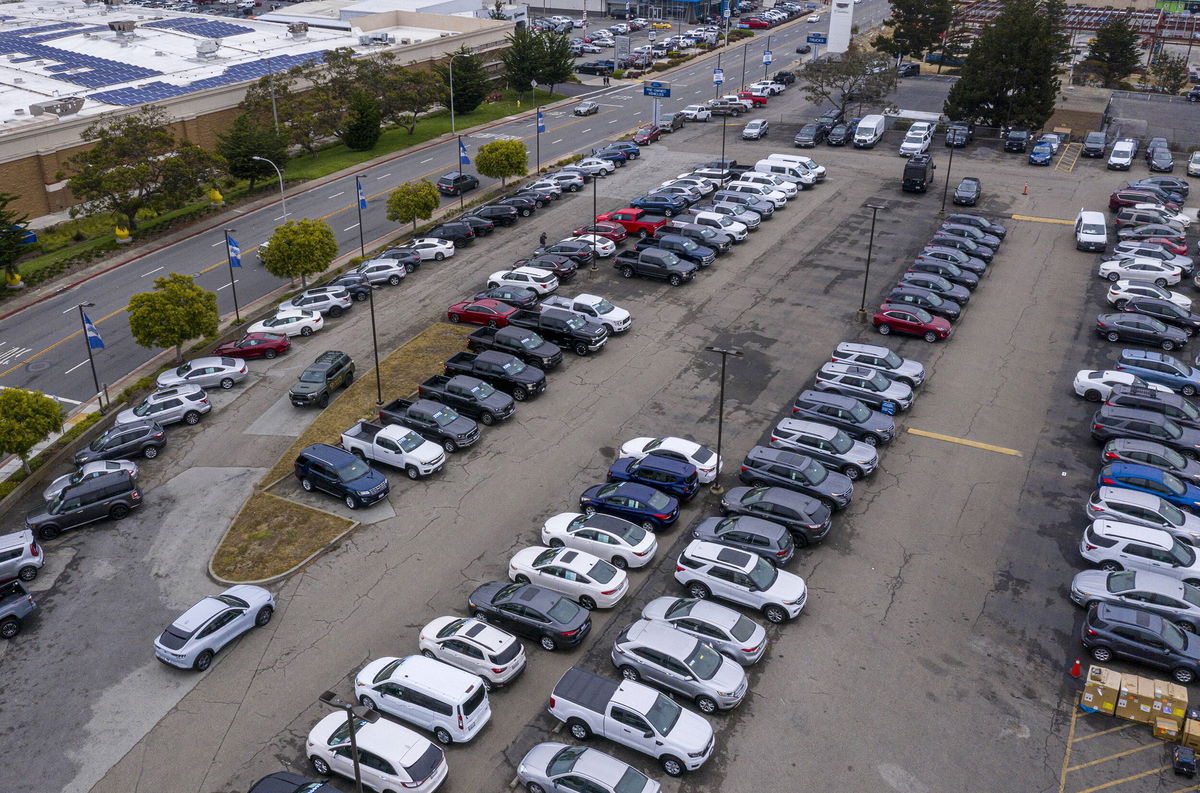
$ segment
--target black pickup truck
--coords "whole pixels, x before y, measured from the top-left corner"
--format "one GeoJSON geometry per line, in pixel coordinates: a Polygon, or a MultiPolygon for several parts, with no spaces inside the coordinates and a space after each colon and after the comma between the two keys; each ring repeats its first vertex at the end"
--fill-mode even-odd
{"type": "Polygon", "coordinates": [[[418,394],[422,398],[440,402],[453,408],[462,414],[475,419],[489,426],[512,416],[515,411],[515,404],[513,398],[480,379],[464,375],[435,375],[428,378],[418,386],[418,394]]]}
{"type": "Polygon", "coordinates": [[[379,421],[384,424],[397,424],[410,428],[427,439],[442,445],[445,450],[451,453],[474,444],[480,438],[480,431],[476,421],[459,415],[454,409],[435,401],[417,398],[413,399],[397,399],[381,407],[378,412],[379,421]]]}
{"type": "Polygon", "coordinates": [[[556,345],[546,341],[537,333],[526,328],[508,326],[503,328],[482,327],[470,334],[467,341],[469,350],[473,352],[493,350],[514,355],[532,366],[536,366],[545,371],[553,369],[562,363],[563,357],[561,349],[556,345]]]}
{"type": "Polygon", "coordinates": [[[692,263],[704,268],[714,263],[716,258],[716,251],[709,247],[698,243],[693,240],[678,234],[668,234],[640,240],[635,246],[635,251],[641,251],[649,249],[657,249],[671,252],[684,261],[692,263]]]}
{"type": "Polygon", "coordinates": [[[640,251],[625,251],[618,253],[612,265],[626,278],[633,278],[635,275],[666,280],[673,286],[678,286],[693,279],[698,269],[697,265],[680,260],[678,256],[668,251],[654,248],[640,251]]]}
{"type": "Polygon", "coordinates": [[[445,375],[465,375],[482,380],[497,389],[511,394],[513,399],[521,401],[544,391],[546,387],[545,374],[541,369],[527,364],[514,356],[496,351],[485,351],[477,354],[468,352],[457,353],[444,362],[445,375]]]}
{"type": "Polygon", "coordinates": [[[543,312],[532,310],[518,310],[508,318],[509,325],[534,330],[542,336],[563,348],[571,348],[578,356],[584,356],[602,349],[608,338],[607,330],[601,327],[590,325],[580,317],[560,309],[549,309],[543,312]]]}

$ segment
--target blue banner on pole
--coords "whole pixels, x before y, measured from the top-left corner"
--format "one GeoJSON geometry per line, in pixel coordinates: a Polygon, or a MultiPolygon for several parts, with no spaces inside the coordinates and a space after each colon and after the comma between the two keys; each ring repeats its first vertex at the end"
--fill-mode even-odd
{"type": "Polygon", "coordinates": [[[228,251],[230,266],[237,268],[241,267],[240,248],[234,239],[230,235],[226,234],[226,239],[228,251]]]}
{"type": "Polygon", "coordinates": [[[105,345],[98,331],[86,313],[85,311],[83,316],[88,345],[90,349],[104,349],[105,345]]]}
{"type": "Polygon", "coordinates": [[[460,164],[468,165],[472,162],[469,157],[465,146],[461,138],[459,140],[459,154],[460,164]]]}
{"type": "Polygon", "coordinates": [[[361,180],[360,182],[356,176],[357,195],[360,210],[365,210],[367,207],[367,201],[362,187],[361,180]]]}
{"type": "Polygon", "coordinates": [[[540,133],[546,132],[545,131],[544,117],[542,111],[539,110],[537,113],[537,132],[540,133]]]}

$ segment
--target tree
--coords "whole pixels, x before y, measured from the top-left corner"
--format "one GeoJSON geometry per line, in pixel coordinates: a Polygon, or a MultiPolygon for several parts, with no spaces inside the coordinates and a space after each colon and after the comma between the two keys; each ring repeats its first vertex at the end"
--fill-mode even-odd
{"type": "Polygon", "coordinates": [[[387,202],[387,217],[390,221],[402,223],[413,223],[414,233],[416,228],[416,220],[428,220],[440,204],[440,196],[435,186],[427,180],[404,183],[390,193],[387,202]]]}
{"type": "Polygon", "coordinates": [[[283,137],[275,132],[272,127],[258,124],[247,112],[236,117],[228,133],[218,135],[216,150],[226,160],[228,173],[237,178],[249,180],[249,187],[252,192],[257,180],[274,178],[276,172],[270,163],[252,159],[258,157],[270,160],[281,167],[287,158],[287,146],[283,137]]]}
{"type": "Polygon", "coordinates": [[[265,269],[276,277],[294,279],[299,276],[304,287],[308,276],[319,273],[328,268],[337,254],[337,243],[331,228],[325,221],[313,219],[303,219],[296,221],[289,221],[276,228],[270,239],[265,252],[260,251],[265,269]]]}
{"type": "Polygon", "coordinates": [[[524,176],[527,172],[528,152],[523,141],[505,139],[491,142],[480,147],[477,152],[475,160],[476,168],[479,173],[490,178],[498,178],[502,180],[502,186],[507,177],[524,176]]]}
{"type": "Polygon", "coordinates": [[[1151,66],[1150,74],[1154,86],[1166,93],[1176,95],[1180,93],[1189,84],[1188,63],[1186,56],[1160,52],[1151,66]]]}
{"type": "Polygon", "coordinates": [[[953,9],[952,0],[893,0],[890,5],[891,14],[882,24],[889,32],[878,36],[871,42],[872,46],[895,57],[918,54],[936,48],[950,25],[953,9]]]}
{"type": "Polygon", "coordinates": [[[367,151],[373,148],[381,136],[381,115],[377,101],[364,90],[358,88],[351,95],[348,113],[345,124],[340,134],[341,141],[352,151],[367,151]]]}
{"type": "Polygon", "coordinates": [[[293,67],[288,72],[265,76],[249,88],[240,106],[262,123],[271,122],[278,116],[280,130],[288,144],[298,146],[314,157],[320,142],[336,134],[341,125],[346,105],[336,98],[336,92],[322,77],[317,65],[311,63],[293,67]],[[301,82],[312,83],[312,87],[302,86],[301,82]]]}
{"type": "Polygon", "coordinates": [[[503,21],[508,19],[504,12],[504,3],[500,0],[496,0],[493,6],[489,11],[488,15],[491,20],[503,21]]]}
{"type": "Polygon", "coordinates": [[[799,80],[806,99],[818,105],[833,104],[844,114],[847,105],[852,101],[879,100],[894,88],[897,74],[886,56],[853,48],[839,55],[808,62],[800,71],[799,80]]]}
{"type": "Polygon", "coordinates": [[[501,57],[508,86],[517,90],[522,100],[526,90],[538,79],[541,66],[540,62],[544,52],[540,40],[540,35],[527,28],[517,28],[506,37],[510,47],[502,53],[501,57]]]}
{"type": "Polygon", "coordinates": [[[469,113],[478,107],[487,96],[489,80],[486,70],[480,58],[473,54],[464,46],[453,54],[453,80],[451,84],[449,62],[434,67],[448,88],[452,86],[452,99],[455,112],[459,114],[469,113]]]}
{"type": "Polygon", "coordinates": [[[539,36],[542,50],[536,78],[540,84],[549,85],[551,94],[556,84],[564,82],[574,75],[575,59],[571,52],[569,39],[566,33],[559,34],[543,31],[539,36]]]}
{"type": "Polygon", "coordinates": [[[62,410],[57,401],[39,392],[18,388],[0,389],[0,454],[15,454],[20,458],[25,475],[32,473],[27,460],[34,446],[48,437],[50,433],[62,429],[62,410]]]}
{"type": "Polygon", "coordinates": [[[130,231],[136,228],[138,213],[144,209],[159,212],[179,208],[203,193],[208,185],[217,177],[223,165],[221,159],[186,140],[178,140],[167,127],[170,119],[161,108],[149,104],[136,113],[103,119],[83,130],[81,138],[95,145],[74,155],[65,162],[69,187],[90,212],[110,212],[123,216],[130,231]]]}
{"type": "Polygon", "coordinates": [[[175,347],[176,361],[183,362],[182,345],[190,340],[215,335],[218,327],[217,299],[215,293],[197,286],[192,277],[176,273],[155,280],[153,291],[132,295],[127,310],[131,333],[136,343],[146,348],[175,347]]]}
{"type": "Polygon", "coordinates": [[[1087,64],[1097,72],[1106,88],[1113,88],[1139,68],[1141,58],[1138,47],[1140,35],[1130,27],[1125,18],[1111,19],[1096,30],[1094,42],[1090,46],[1087,64]]]}
{"type": "Polygon", "coordinates": [[[20,196],[7,193],[0,193],[0,265],[11,279],[19,275],[17,261],[25,250],[25,236],[27,232],[28,217],[14,210],[9,210],[6,206],[20,196]]]}

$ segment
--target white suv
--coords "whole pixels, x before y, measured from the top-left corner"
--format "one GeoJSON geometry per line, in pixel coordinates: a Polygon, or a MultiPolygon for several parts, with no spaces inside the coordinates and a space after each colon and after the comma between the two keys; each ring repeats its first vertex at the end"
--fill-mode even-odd
{"type": "Polygon", "coordinates": [[[834,362],[854,364],[880,370],[889,379],[906,384],[911,388],[916,388],[923,384],[926,374],[923,364],[915,360],[900,357],[892,350],[882,345],[842,342],[837,345],[832,356],[834,362]]]}
{"type": "Polygon", "coordinates": [[[435,619],[422,628],[418,639],[422,654],[481,677],[487,689],[510,684],[525,669],[526,657],[522,645],[513,635],[501,629],[472,618],[446,616],[435,619]]]}
{"type": "Polygon", "coordinates": [[[1195,547],[1182,542],[1166,531],[1108,520],[1096,520],[1085,529],[1079,548],[1083,558],[1110,572],[1125,570],[1144,570],[1163,574],[1186,583],[1200,586],[1200,558],[1195,547]]]}
{"type": "Polygon", "coordinates": [[[686,587],[691,596],[698,599],[713,597],[738,603],[757,609],[771,622],[777,624],[799,616],[807,600],[807,590],[804,580],[799,576],[777,569],[760,556],[707,541],[692,540],[677,559],[675,579],[686,587]]]}

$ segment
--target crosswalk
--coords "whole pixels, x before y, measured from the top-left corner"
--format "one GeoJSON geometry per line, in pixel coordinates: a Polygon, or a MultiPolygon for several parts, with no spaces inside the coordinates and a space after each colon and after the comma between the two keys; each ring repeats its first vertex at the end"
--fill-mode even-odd
{"type": "Polygon", "coordinates": [[[4,366],[18,361],[28,354],[32,352],[32,348],[13,346],[9,346],[9,342],[0,341],[0,366],[4,366]]]}

